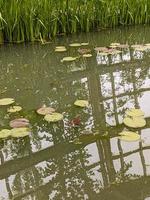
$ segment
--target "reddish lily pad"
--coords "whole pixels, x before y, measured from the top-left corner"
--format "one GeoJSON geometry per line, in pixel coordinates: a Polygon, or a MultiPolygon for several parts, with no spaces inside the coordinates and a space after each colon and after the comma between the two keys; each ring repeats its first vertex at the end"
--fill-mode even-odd
{"type": "Polygon", "coordinates": [[[17,118],[19,119],[15,119],[11,121],[10,121],[9,125],[11,126],[9,127],[15,128],[28,127],[30,124],[28,119],[24,118],[17,118]]]}
{"type": "Polygon", "coordinates": [[[55,109],[50,107],[42,107],[38,109],[37,112],[38,114],[43,115],[51,114],[51,113],[55,112],[55,109]]]}

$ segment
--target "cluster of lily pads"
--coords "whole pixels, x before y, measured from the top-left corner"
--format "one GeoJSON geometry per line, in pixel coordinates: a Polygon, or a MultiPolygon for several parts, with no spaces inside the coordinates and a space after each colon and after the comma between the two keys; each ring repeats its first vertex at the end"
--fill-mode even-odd
{"type": "MultiPolygon", "coordinates": [[[[63,114],[56,112],[55,113],[55,109],[50,107],[48,107],[44,105],[45,106],[40,107],[42,108],[37,109],[37,113],[44,116],[44,120],[46,120],[48,122],[56,122],[62,120],[63,120],[63,114]]],[[[76,100],[74,103],[74,105],[81,107],[87,107],[88,105],[88,101],[86,100],[76,100]]]]}
{"type": "MultiPolygon", "coordinates": [[[[9,122],[9,126],[13,129],[2,129],[0,132],[0,138],[2,139],[10,137],[13,137],[18,138],[28,136],[30,133],[30,127],[29,129],[30,124],[29,120],[25,118],[16,118],[18,119],[14,119],[9,122]]],[[[39,114],[44,116],[44,120],[45,120],[48,122],[56,122],[62,120],[63,120],[63,114],[56,112],[55,113],[55,109],[50,107],[46,107],[45,105],[35,111],[39,114]]],[[[12,106],[13,103],[15,103],[15,100],[12,98],[2,98],[4,99],[0,99],[0,106],[6,106],[11,105],[8,109],[6,110],[10,113],[14,113],[18,112],[22,110],[22,107],[20,106],[12,106]]],[[[84,107],[88,106],[88,101],[84,100],[76,100],[73,104],[80,107],[84,107]]]]}
{"type": "MultiPolygon", "coordinates": [[[[17,118],[19,119],[15,119],[11,121],[10,120],[9,126],[13,129],[2,129],[0,132],[0,138],[2,139],[10,137],[16,137],[14,138],[24,137],[28,135],[29,135],[30,131],[29,127],[28,129],[29,124],[29,120],[28,120],[24,118],[17,118]]],[[[13,104],[14,102],[15,104],[15,100],[12,98],[2,98],[4,99],[0,99],[0,106],[4,106],[13,104]]],[[[12,106],[7,109],[7,110],[9,113],[13,113],[18,112],[22,110],[22,107],[20,106],[12,106]]]]}
{"type": "MultiPolygon", "coordinates": [[[[135,50],[136,51],[146,51],[150,50],[150,43],[144,44],[135,44],[130,46],[129,44],[112,43],[107,47],[95,47],[94,49],[98,55],[104,56],[120,54],[124,50],[131,48],[135,50]]],[[[74,61],[82,56],[83,57],[88,58],[92,57],[92,53],[91,55],[92,50],[89,48],[80,48],[76,51],[81,55],[79,56],[73,57],[71,56],[65,57],[60,61],[63,62],[69,62],[74,61]]],[[[90,44],[88,43],[73,43],[68,45],[71,47],[78,47],[87,46],[90,44]]],[[[56,46],[55,48],[55,52],[66,52],[67,50],[66,46],[56,46]]]]}
{"type": "MultiPolygon", "coordinates": [[[[126,115],[124,119],[123,120],[124,124],[128,127],[132,128],[133,129],[141,128],[145,126],[146,124],[146,120],[144,118],[144,113],[141,109],[137,109],[134,108],[130,109],[126,111],[126,115]]],[[[135,141],[140,140],[140,135],[138,133],[128,130],[126,130],[119,133],[119,139],[126,141],[135,141]]]]}

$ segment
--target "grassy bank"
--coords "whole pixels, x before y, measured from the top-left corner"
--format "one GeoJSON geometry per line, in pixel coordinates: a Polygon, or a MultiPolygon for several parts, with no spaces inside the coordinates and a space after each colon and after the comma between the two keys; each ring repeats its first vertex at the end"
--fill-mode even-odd
{"type": "Polygon", "coordinates": [[[63,33],[75,33],[79,31],[83,31],[87,32],[94,29],[98,28],[113,27],[117,25],[140,24],[150,23],[150,0],[0,0],[0,25],[1,29],[0,34],[1,41],[3,40],[12,42],[13,41],[33,41],[37,39],[48,39],[58,34],[63,33]]]}

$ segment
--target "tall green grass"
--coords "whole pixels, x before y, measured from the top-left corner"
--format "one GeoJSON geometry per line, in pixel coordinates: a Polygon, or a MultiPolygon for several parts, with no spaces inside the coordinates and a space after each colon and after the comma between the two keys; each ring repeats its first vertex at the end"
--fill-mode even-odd
{"type": "Polygon", "coordinates": [[[58,34],[75,33],[79,31],[87,32],[99,28],[113,27],[117,25],[142,24],[150,23],[150,0],[0,0],[0,37],[9,42],[16,41],[31,41],[49,39],[53,37],[58,34]]]}

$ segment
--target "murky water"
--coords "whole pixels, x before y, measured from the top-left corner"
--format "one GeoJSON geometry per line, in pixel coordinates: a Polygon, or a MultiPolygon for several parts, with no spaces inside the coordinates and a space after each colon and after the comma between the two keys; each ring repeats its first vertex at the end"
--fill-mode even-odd
{"type": "Polygon", "coordinates": [[[112,42],[116,42],[133,44],[138,43],[150,43],[150,27],[141,27],[111,30],[105,30],[100,33],[83,34],[58,38],[55,42],[45,45],[36,44],[16,45],[5,45],[0,47],[0,97],[11,97],[15,98],[16,102],[23,107],[23,111],[19,114],[12,114],[8,116],[7,112],[5,108],[1,108],[0,113],[0,122],[1,128],[8,128],[10,119],[17,117],[24,116],[30,120],[32,127],[32,132],[30,136],[22,139],[12,139],[0,141],[0,199],[13,199],[17,200],[24,199],[45,200],[49,199],[60,200],[84,200],[88,199],[93,200],[150,200],[150,194],[149,188],[150,182],[150,69],[150,52],[140,52],[129,49],[125,51],[120,55],[105,56],[103,57],[98,55],[93,51],[93,57],[85,59],[82,58],[75,62],[61,63],[60,60],[65,56],[74,55],[78,55],[75,48],[71,48],[65,53],[55,53],[53,48],[57,45],[67,45],[72,42],[89,42],[91,50],[96,46],[103,46],[108,45],[112,42]],[[125,127],[122,122],[126,109],[134,107],[141,108],[145,113],[147,124],[143,129],[137,130],[141,137],[141,142],[125,142],[121,141],[117,138],[117,134],[122,131],[125,127]],[[64,121],[53,124],[49,124],[44,121],[42,117],[37,115],[35,110],[44,104],[54,107],[59,112],[64,114],[64,121]],[[79,136],[83,130],[99,131],[99,134],[109,133],[109,139],[101,139],[86,145],[75,145],[69,142],[79,136]],[[87,108],[81,109],[74,106],[73,104],[76,99],[88,99],[91,105],[87,108]],[[80,126],[76,127],[71,126],[70,121],[77,116],[80,116],[81,122],[80,126]]]}

